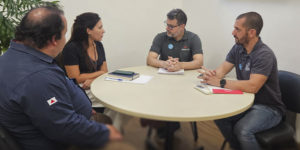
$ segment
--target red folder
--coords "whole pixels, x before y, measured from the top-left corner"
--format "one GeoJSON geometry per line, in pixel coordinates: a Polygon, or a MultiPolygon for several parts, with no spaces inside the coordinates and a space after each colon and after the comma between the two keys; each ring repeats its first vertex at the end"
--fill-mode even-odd
{"type": "Polygon", "coordinates": [[[243,92],[239,90],[235,90],[225,89],[212,89],[212,92],[215,94],[243,94],[243,92]]]}

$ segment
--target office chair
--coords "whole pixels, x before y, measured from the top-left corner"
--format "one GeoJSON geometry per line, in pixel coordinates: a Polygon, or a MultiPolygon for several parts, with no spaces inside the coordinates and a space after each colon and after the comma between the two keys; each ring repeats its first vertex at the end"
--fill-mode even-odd
{"type": "Polygon", "coordinates": [[[0,149],[3,150],[21,150],[21,149],[17,143],[9,133],[0,125],[0,149]]]}
{"type": "MultiPolygon", "coordinates": [[[[296,113],[300,113],[300,75],[291,72],[285,71],[279,71],[278,76],[279,76],[279,80],[280,88],[282,96],[282,99],[287,108],[287,112],[281,122],[276,126],[272,128],[255,134],[256,139],[263,149],[274,149],[278,148],[278,146],[282,147],[283,146],[287,147],[292,146],[297,147],[296,143],[294,138],[295,128],[296,113]]],[[[221,150],[225,148],[227,141],[225,140],[222,145],[221,150]]]]}

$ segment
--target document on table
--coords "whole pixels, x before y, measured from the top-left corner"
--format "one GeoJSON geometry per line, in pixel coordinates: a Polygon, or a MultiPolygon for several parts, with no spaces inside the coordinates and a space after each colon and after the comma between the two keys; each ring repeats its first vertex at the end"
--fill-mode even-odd
{"type": "Polygon", "coordinates": [[[158,71],[159,74],[166,74],[179,75],[183,75],[184,73],[184,69],[180,69],[180,70],[174,72],[170,72],[167,70],[163,68],[159,68],[158,71]]]}
{"type": "Polygon", "coordinates": [[[154,76],[143,75],[139,75],[141,76],[133,80],[129,81],[117,78],[107,77],[105,77],[105,80],[110,81],[124,82],[129,83],[141,84],[145,84],[149,82],[152,78],[154,76]]]}
{"type": "Polygon", "coordinates": [[[198,84],[194,87],[194,88],[200,91],[205,94],[243,94],[243,92],[239,90],[234,90],[218,87],[209,85],[202,83],[198,84]]]}

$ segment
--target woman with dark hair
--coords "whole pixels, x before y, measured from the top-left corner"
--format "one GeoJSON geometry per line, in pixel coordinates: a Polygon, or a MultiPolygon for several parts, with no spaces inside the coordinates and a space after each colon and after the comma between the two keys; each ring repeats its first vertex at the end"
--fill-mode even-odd
{"type": "Polygon", "coordinates": [[[91,94],[89,89],[92,81],[99,76],[107,72],[108,72],[106,60],[105,53],[103,46],[101,42],[104,32],[103,25],[101,19],[98,14],[89,12],[77,16],[72,27],[72,31],[70,39],[65,46],[62,53],[63,61],[63,65],[68,77],[76,79],[77,83],[82,86],[82,88],[86,90],[87,95],[88,95],[92,102],[92,106],[95,110],[99,112],[103,112],[103,105],[94,98],[91,94]]]}

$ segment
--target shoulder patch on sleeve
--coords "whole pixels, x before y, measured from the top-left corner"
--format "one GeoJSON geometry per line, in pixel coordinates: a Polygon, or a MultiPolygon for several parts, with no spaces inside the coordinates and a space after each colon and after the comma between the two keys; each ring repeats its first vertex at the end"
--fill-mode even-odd
{"type": "Polygon", "coordinates": [[[50,106],[56,103],[57,101],[55,97],[53,97],[48,100],[47,101],[47,102],[49,105],[50,106]]]}

